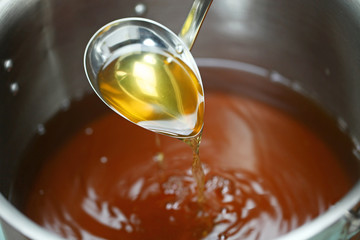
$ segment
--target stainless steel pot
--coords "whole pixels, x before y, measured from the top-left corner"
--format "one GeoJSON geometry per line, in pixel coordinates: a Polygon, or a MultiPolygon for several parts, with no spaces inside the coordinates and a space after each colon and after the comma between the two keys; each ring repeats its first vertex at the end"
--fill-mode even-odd
{"type": "MultiPolygon", "coordinates": [[[[82,57],[86,43],[92,34],[102,25],[118,18],[132,16],[143,16],[163,23],[175,32],[178,32],[191,5],[191,0],[148,0],[144,1],[116,0],[97,1],[92,0],[0,0],[0,94],[0,218],[7,239],[58,239],[56,236],[42,229],[22,214],[7,200],[19,161],[19,157],[34,134],[43,131],[43,123],[72,99],[91,91],[83,72],[82,57]]],[[[354,154],[360,157],[360,124],[360,1],[356,0],[291,0],[270,1],[266,0],[215,0],[193,49],[194,57],[212,57],[242,61],[277,71],[288,77],[297,81],[321,103],[333,115],[341,117],[340,123],[351,133],[355,143],[354,154]]],[[[333,207],[310,223],[278,239],[347,239],[359,237],[360,221],[360,160],[352,164],[357,180],[350,192],[333,207]]]]}

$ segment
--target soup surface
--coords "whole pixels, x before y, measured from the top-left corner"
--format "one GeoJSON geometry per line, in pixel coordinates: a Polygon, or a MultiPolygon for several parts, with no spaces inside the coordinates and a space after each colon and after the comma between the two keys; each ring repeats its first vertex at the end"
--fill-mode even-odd
{"type": "Polygon", "coordinates": [[[212,66],[200,66],[205,89],[205,116],[202,142],[200,148],[200,155],[205,173],[204,202],[197,201],[196,182],[191,174],[192,152],[189,146],[178,140],[155,134],[136,126],[109,110],[94,96],[88,96],[80,101],[72,103],[70,109],[60,113],[46,125],[46,134],[37,138],[26,158],[41,160],[42,164],[26,199],[24,211],[34,221],[68,239],[182,239],[271,239],[290,231],[318,216],[341,198],[351,187],[353,182],[339,162],[345,152],[351,152],[349,141],[337,127],[336,123],[309,100],[281,84],[272,82],[258,75],[234,68],[220,67],[215,62],[212,66]]]}

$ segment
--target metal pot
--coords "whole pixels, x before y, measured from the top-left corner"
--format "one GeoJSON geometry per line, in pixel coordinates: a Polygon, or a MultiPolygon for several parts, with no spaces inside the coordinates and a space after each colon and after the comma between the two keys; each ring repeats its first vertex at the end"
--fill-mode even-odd
{"type": "MultiPolygon", "coordinates": [[[[83,71],[82,60],[84,49],[89,38],[97,29],[106,23],[119,18],[131,16],[143,16],[164,24],[174,31],[178,32],[191,5],[191,0],[149,0],[142,2],[126,0],[109,0],[105,1],[85,0],[1,0],[0,5],[0,87],[0,215],[3,229],[7,239],[58,239],[56,236],[46,231],[28,219],[7,200],[10,195],[11,184],[14,178],[21,154],[35,133],[43,130],[43,123],[72,99],[91,91],[83,71]]],[[[340,123],[348,129],[352,136],[355,144],[354,153],[359,159],[360,153],[360,121],[360,5],[360,1],[324,0],[317,1],[305,0],[281,0],[277,1],[259,0],[215,0],[193,49],[194,57],[213,57],[241,61],[275,70],[290,78],[295,79],[323,105],[331,114],[342,117],[340,123]]],[[[309,223],[278,239],[347,239],[359,237],[360,221],[360,160],[352,164],[357,180],[350,192],[333,207],[309,223]]]]}

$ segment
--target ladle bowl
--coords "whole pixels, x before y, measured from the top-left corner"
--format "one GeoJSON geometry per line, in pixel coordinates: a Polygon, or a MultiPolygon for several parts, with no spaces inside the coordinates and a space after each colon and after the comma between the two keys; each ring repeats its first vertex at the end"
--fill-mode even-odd
{"type": "MultiPolygon", "coordinates": [[[[125,18],[109,23],[96,32],[87,45],[84,56],[84,65],[86,74],[91,86],[99,97],[113,110],[128,120],[149,130],[182,139],[196,136],[201,132],[203,124],[204,98],[203,88],[199,71],[190,51],[209,8],[213,0],[195,0],[178,37],[169,29],[154,21],[142,18],[125,18]],[[106,76],[106,88],[110,90],[104,95],[99,86],[98,77],[99,72],[116,60],[126,56],[132,56],[136,54],[144,55],[141,61],[149,54],[161,55],[165,60],[157,64],[152,55],[151,66],[146,66],[149,72],[144,72],[145,69],[135,69],[136,66],[144,66],[144,63],[130,63],[130,69],[121,70],[121,78],[111,72],[110,77],[106,76]],[[156,94],[149,100],[148,92],[140,89],[151,88],[151,92],[156,94]],[[138,82],[134,88],[134,81],[138,82]],[[123,95],[125,99],[120,99],[123,95]],[[183,102],[187,102],[186,107],[183,102]],[[141,75],[140,79],[137,75],[141,75]]],[[[119,68],[115,67],[114,71],[119,72],[119,68]]]]}
{"type": "MultiPolygon", "coordinates": [[[[84,65],[87,76],[91,86],[98,96],[113,110],[128,120],[140,126],[152,131],[175,137],[188,137],[199,134],[203,124],[202,120],[196,117],[198,111],[203,111],[203,107],[197,110],[204,100],[203,94],[198,98],[197,93],[193,98],[198,100],[192,101],[195,111],[193,114],[189,114],[181,118],[176,117],[168,119],[169,113],[167,106],[173,106],[165,101],[174,101],[181,106],[184,100],[181,96],[187,96],[178,90],[176,81],[187,81],[184,79],[174,79],[170,76],[160,80],[152,79],[162,75],[151,71],[156,71],[156,67],[147,67],[134,73],[128,73],[130,82],[138,81],[145,90],[149,90],[150,86],[160,97],[156,97],[155,102],[148,102],[149,96],[143,91],[137,91],[133,89],[125,89],[122,95],[130,95],[126,99],[131,103],[126,103],[127,109],[122,106],[125,104],[115,104],[120,93],[108,99],[99,88],[98,75],[102,68],[104,68],[120,57],[143,53],[145,57],[157,53],[166,56],[169,65],[177,61],[182,61],[186,66],[190,68],[191,75],[193,80],[197,81],[196,85],[200,88],[202,94],[203,90],[200,73],[187,45],[176,35],[170,30],[160,24],[148,19],[140,18],[125,18],[110,23],[102,27],[90,40],[86,48],[84,59],[84,65]],[[141,113],[149,108],[154,109],[162,118],[143,119],[146,114],[141,113]],[[144,109],[134,109],[133,104],[144,106],[144,109]],[[141,74],[141,77],[133,77],[134,74],[141,74]],[[200,123],[201,127],[194,127],[200,123]],[[162,89],[166,86],[170,89],[162,89]],[[182,95],[179,97],[175,97],[175,95],[182,95]],[[167,84],[163,80],[170,82],[167,84]],[[144,71],[148,68],[148,72],[144,71]]],[[[144,63],[135,63],[133,67],[140,66],[144,66],[144,63]]],[[[119,79],[116,84],[121,84],[119,79]]],[[[129,81],[125,81],[125,84],[129,84],[129,81]]],[[[156,61],[152,56],[152,61],[156,61]]],[[[188,72],[185,68],[183,72],[188,72]]],[[[120,86],[121,90],[125,86],[120,86]]],[[[170,70],[164,70],[165,73],[170,70]]],[[[186,91],[191,89],[182,89],[186,91]]]]}

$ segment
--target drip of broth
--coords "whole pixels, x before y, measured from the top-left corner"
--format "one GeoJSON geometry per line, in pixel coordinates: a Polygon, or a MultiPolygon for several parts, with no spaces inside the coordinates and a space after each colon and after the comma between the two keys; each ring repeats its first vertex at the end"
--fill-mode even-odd
{"type": "MultiPolygon", "coordinates": [[[[323,110],[305,97],[280,84],[236,68],[220,67],[219,61],[213,60],[212,65],[199,65],[205,85],[207,106],[204,118],[205,124],[201,141],[201,154],[202,164],[193,162],[191,149],[181,141],[166,136],[158,135],[132,124],[108,109],[94,96],[89,96],[78,102],[73,102],[69,110],[60,113],[46,125],[46,134],[35,139],[24,159],[33,164],[36,160],[42,162],[33,180],[28,194],[18,195],[18,199],[26,199],[24,203],[19,202],[26,215],[45,228],[69,239],[172,239],[176,240],[191,239],[249,239],[268,240],[284,234],[312,220],[337,202],[349,190],[356,180],[356,176],[352,174],[350,162],[357,162],[351,153],[352,144],[348,137],[338,129],[336,122],[325,114],[323,110]],[[191,169],[203,167],[204,176],[193,177],[191,169]],[[198,188],[203,192],[204,200],[199,204],[198,188]],[[196,178],[203,179],[204,185],[197,186],[196,178]]],[[[19,182],[23,183],[23,176],[19,175],[19,182]]],[[[19,189],[15,183],[14,192],[19,189]]]]}
{"type": "Polygon", "coordinates": [[[201,161],[200,162],[199,150],[201,141],[202,133],[201,131],[197,136],[185,139],[184,138],[184,142],[190,146],[192,150],[193,154],[192,172],[193,176],[196,181],[197,185],[198,198],[198,202],[201,204],[205,201],[204,192],[205,176],[201,161]]]}

